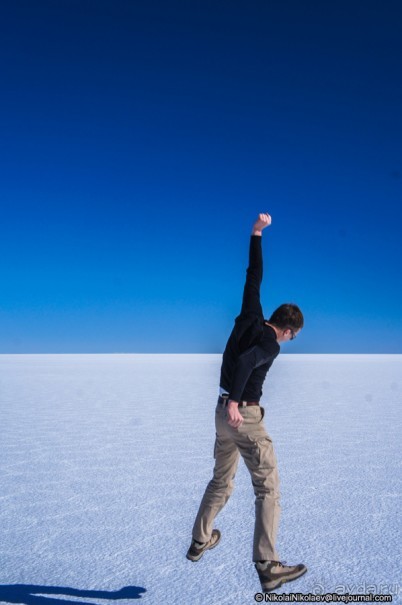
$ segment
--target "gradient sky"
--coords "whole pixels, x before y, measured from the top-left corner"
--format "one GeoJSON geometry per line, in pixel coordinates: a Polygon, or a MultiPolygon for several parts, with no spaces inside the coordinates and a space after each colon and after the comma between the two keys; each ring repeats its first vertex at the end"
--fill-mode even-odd
{"type": "Polygon", "coordinates": [[[402,353],[401,227],[402,223],[402,3],[395,1],[310,1],[162,0],[18,0],[0,3],[1,121],[0,353],[222,352],[241,303],[251,226],[259,212],[268,211],[274,220],[263,236],[264,274],[262,302],[266,317],[282,302],[297,302],[305,314],[305,328],[295,341],[281,347],[287,353],[402,353]]]}

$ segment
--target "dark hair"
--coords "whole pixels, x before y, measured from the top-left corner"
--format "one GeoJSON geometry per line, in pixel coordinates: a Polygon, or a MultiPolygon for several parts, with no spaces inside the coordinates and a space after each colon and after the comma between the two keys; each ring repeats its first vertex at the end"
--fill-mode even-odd
{"type": "Polygon", "coordinates": [[[297,305],[292,303],[285,303],[278,307],[272,314],[268,321],[276,327],[280,329],[285,330],[289,328],[294,330],[298,330],[302,328],[304,324],[304,320],[303,315],[301,311],[297,305]]]}

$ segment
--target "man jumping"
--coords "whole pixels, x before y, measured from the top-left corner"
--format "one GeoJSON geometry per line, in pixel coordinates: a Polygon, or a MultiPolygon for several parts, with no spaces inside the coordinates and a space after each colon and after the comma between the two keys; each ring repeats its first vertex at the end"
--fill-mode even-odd
{"type": "Polygon", "coordinates": [[[307,571],[305,565],[286,566],[280,560],[275,547],[280,511],[278,469],[272,441],[266,431],[263,421],[265,410],[259,404],[262,394],[262,386],[269,368],[280,351],[280,343],[294,339],[303,327],[303,315],[296,304],[284,304],[275,310],[269,319],[265,321],[260,301],[260,288],[263,273],[262,250],[262,230],[271,224],[270,214],[260,214],[253,227],[250,241],[249,260],[241,310],[224,351],[221,369],[219,397],[215,412],[216,437],[214,451],[215,464],[213,476],[204,493],[192,531],[192,542],[187,554],[189,560],[198,561],[206,550],[214,548],[219,543],[221,535],[219,530],[213,528],[214,519],[227,502],[233,490],[233,481],[241,454],[250,473],[255,495],[255,520],[253,558],[263,591],[268,592],[299,577],[307,571]]]}

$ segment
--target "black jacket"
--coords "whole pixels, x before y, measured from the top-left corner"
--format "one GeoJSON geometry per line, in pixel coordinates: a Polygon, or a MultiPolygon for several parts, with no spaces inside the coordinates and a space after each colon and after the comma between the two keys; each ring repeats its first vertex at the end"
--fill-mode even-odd
{"type": "Polygon", "coordinates": [[[230,399],[238,402],[243,400],[250,401],[259,401],[262,395],[262,386],[268,371],[274,360],[280,352],[280,347],[276,339],[275,330],[265,324],[260,299],[260,286],[262,281],[263,271],[261,236],[252,235],[250,241],[249,262],[240,315],[235,319],[235,325],[229,338],[223,356],[221,370],[220,385],[229,395],[230,399]]]}

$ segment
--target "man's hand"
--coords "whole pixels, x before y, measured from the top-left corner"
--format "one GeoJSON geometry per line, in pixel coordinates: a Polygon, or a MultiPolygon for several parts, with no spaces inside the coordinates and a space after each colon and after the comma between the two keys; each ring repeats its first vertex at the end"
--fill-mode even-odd
{"type": "Polygon", "coordinates": [[[272,221],[271,216],[267,213],[261,213],[263,214],[259,214],[259,216],[257,220],[254,224],[253,226],[252,235],[257,235],[261,236],[262,232],[263,229],[270,225],[272,221]]]}
{"type": "Polygon", "coordinates": [[[230,400],[227,407],[228,417],[228,423],[231,427],[235,428],[239,428],[243,421],[244,420],[238,409],[238,402],[230,400]]]}

